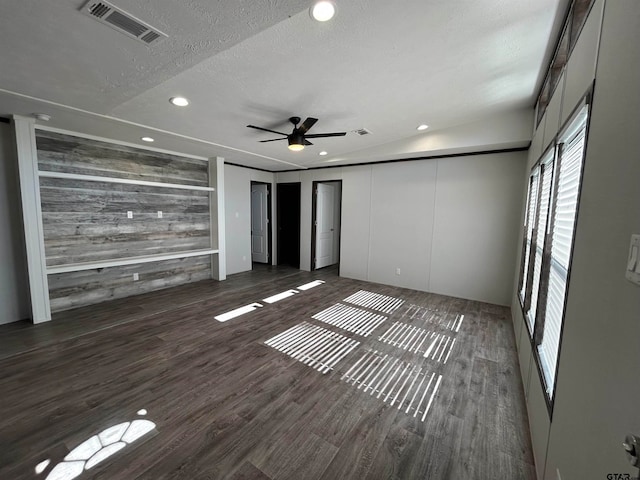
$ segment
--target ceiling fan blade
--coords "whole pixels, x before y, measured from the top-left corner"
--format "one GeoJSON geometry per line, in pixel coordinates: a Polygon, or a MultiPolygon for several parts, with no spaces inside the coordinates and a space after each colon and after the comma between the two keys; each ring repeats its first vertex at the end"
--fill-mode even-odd
{"type": "Polygon", "coordinates": [[[286,133],[279,132],[265,128],[252,125],[247,125],[248,128],[251,128],[259,130],[277,134],[287,136],[289,135],[286,133]]]}
{"type": "Polygon", "coordinates": [[[265,140],[259,141],[261,143],[273,142],[274,141],[286,140],[288,138],[284,137],[286,138],[281,138],[265,140]]]}
{"type": "Polygon", "coordinates": [[[304,141],[304,145],[309,146],[309,145],[313,145],[314,144],[305,139],[304,141]]]}
{"type": "Polygon", "coordinates": [[[298,133],[300,133],[305,134],[318,120],[318,119],[310,117],[308,117],[297,129],[298,133]]]}
{"type": "Polygon", "coordinates": [[[315,134],[305,135],[306,138],[313,138],[330,137],[345,136],[347,132],[335,132],[333,133],[327,133],[315,134]]]}

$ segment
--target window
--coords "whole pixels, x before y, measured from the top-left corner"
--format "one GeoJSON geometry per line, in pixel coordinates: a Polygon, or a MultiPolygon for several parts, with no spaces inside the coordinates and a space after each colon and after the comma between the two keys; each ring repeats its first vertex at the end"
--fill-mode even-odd
{"type": "Polygon", "coordinates": [[[533,237],[533,225],[535,221],[535,217],[536,205],[538,196],[537,192],[539,172],[535,167],[533,172],[529,179],[529,184],[527,200],[527,208],[525,220],[525,229],[522,265],[520,280],[519,291],[520,299],[524,306],[526,296],[527,280],[530,255],[533,237]]]}
{"type": "Polygon", "coordinates": [[[540,90],[536,104],[536,126],[539,125],[557,86],[570,54],[574,47],[585,23],[590,10],[595,2],[594,0],[572,0],[563,25],[562,32],[558,39],[551,62],[547,68],[545,79],[540,90]]]}
{"type": "Polygon", "coordinates": [[[533,331],[535,321],[538,302],[540,282],[542,273],[543,251],[545,238],[547,231],[547,223],[552,179],[554,158],[552,150],[541,163],[538,168],[540,171],[538,176],[541,178],[540,187],[540,194],[538,199],[537,218],[534,229],[535,233],[533,240],[531,257],[532,267],[531,292],[527,306],[526,318],[531,331],[533,331]]]}
{"type": "Polygon", "coordinates": [[[553,396],[571,261],[575,223],[578,209],[586,136],[588,104],[584,103],[558,138],[556,145],[544,154],[540,161],[534,166],[530,175],[526,208],[524,238],[518,293],[548,398],[551,402],[553,396]]]}

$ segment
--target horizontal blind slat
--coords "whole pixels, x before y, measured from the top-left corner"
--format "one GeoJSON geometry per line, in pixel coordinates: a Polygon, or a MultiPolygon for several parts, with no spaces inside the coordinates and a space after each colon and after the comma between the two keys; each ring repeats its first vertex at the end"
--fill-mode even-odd
{"type": "Polygon", "coordinates": [[[539,211],[537,221],[537,232],[535,240],[535,246],[534,269],[533,273],[530,308],[527,314],[527,321],[529,322],[530,332],[534,331],[537,312],[537,307],[543,259],[543,252],[549,208],[553,173],[552,162],[553,164],[553,156],[543,162],[543,171],[540,192],[539,211]]]}
{"type": "Polygon", "coordinates": [[[555,375],[563,320],[565,299],[567,290],[567,279],[572,250],[578,198],[580,188],[586,129],[586,118],[582,118],[579,129],[572,128],[576,134],[569,141],[565,143],[559,158],[559,170],[555,199],[551,245],[550,269],[545,309],[545,321],[542,340],[538,347],[538,351],[545,381],[548,396],[552,397],[555,381],[555,375]]]}
{"type": "Polygon", "coordinates": [[[519,294],[521,300],[524,304],[527,287],[528,270],[533,238],[533,233],[535,221],[535,215],[538,196],[538,189],[539,167],[536,167],[531,176],[529,191],[529,196],[526,215],[526,238],[523,265],[523,280],[519,294]]]}

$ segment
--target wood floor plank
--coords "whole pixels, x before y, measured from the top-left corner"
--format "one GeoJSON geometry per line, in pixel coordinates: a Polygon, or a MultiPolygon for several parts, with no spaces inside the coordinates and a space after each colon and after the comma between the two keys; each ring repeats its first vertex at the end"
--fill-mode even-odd
{"type": "Polygon", "coordinates": [[[312,480],[319,478],[330,463],[338,450],[336,446],[330,444],[313,433],[300,429],[292,429],[277,440],[273,449],[258,464],[261,470],[267,473],[271,478],[279,480],[295,480],[299,479],[312,480]]]}
{"type": "Polygon", "coordinates": [[[234,473],[227,477],[226,476],[227,480],[273,480],[249,461],[243,463],[241,467],[237,469],[234,473]]]}
{"type": "Polygon", "coordinates": [[[414,462],[423,438],[416,435],[400,427],[394,426],[389,432],[375,455],[373,463],[368,473],[366,478],[371,480],[395,478],[409,478],[411,467],[414,462]]]}
{"type": "Polygon", "coordinates": [[[509,311],[503,307],[337,277],[335,268],[311,272],[268,267],[233,276],[224,282],[204,282],[56,314],[52,323],[34,326],[19,324],[0,328],[0,478],[33,480],[35,464],[50,459],[42,479],[82,442],[114,425],[142,418],[155,423],[154,430],[81,475],[78,480],[193,479],[396,479],[519,478],[531,480],[535,477],[524,398],[509,311]],[[304,321],[360,343],[325,374],[311,368],[308,356],[290,356],[264,343],[304,321]],[[368,306],[357,307],[386,317],[368,337],[312,318],[316,314],[362,290],[405,301],[396,311],[385,313],[368,306]],[[214,317],[317,279],[327,282],[221,323],[214,317]],[[425,344],[427,332],[439,354],[425,356],[427,346],[417,349],[420,338],[425,344]],[[391,342],[385,336],[395,324],[402,337],[391,342]]]}
{"type": "Polygon", "coordinates": [[[325,480],[336,479],[360,479],[366,477],[374,462],[376,453],[390,430],[398,410],[380,402],[375,408],[369,409],[363,414],[358,423],[344,441],[336,455],[325,471],[321,478],[325,480]]]}
{"type": "Polygon", "coordinates": [[[336,394],[335,400],[328,404],[326,409],[312,419],[309,426],[314,433],[334,445],[339,446],[343,444],[346,438],[352,431],[359,422],[363,414],[365,408],[362,404],[362,398],[363,394],[357,390],[342,384],[335,382],[343,392],[342,394],[336,394]]]}

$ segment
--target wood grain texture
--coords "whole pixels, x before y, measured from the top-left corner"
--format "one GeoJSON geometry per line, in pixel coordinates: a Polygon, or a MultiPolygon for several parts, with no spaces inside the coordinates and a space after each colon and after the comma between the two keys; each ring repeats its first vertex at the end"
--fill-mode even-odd
{"type": "Polygon", "coordinates": [[[55,314],[53,323],[33,326],[19,324],[0,327],[0,411],[0,478],[34,479],[34,465],[47,458],[58,464],[76,445],[105,428],[133,418],[141,407],[148,410],[147,418],[156,424],[156,431],[83,474],[86,479],[332,479],[535,479],[514,338],[506,308],[397,288],[340,278],[331,270],[307,272],[269,267],[229,277],[226,282],[204,281],[55,314]],[[366,348],[378,350],[412,363],[418,360],[414,353],[378,341],[381,334],[393,321],[401,320],[401,309],[366,338],[314,320],[310,317],[361,289],[395,297],[444,315],[466,315],[448,363],[419,358],[442,375],[442,385],[424,422],[340,379],[366,348]],[[342,361],[326,376],[264,344],[267,340],[304,320],[361,341],[363,345],[342,361]],[[221,324],[213,319],[216,315],[319,278],[327,283],[221,324]]]}
{"type": "Polygon", "coordinates": [[[140,180],[167,183],[208,186],[208,161],[199,160],[104,142],[90,139],[40,130],[36,130],[36,139],[39,170],[140,180]]]}
{"type": "Polygon", "coordinates": [[[203,280],[211,278],[210,259],[208,255],[130,265],[48,275],[51,310],[56,312],[131,296],[152,291],[203,280]],[[139,274],[139,280],[133,281],[133,273],[139,274]]]}
{"type": "MultiPolygon", "coordinates": [[[[210,196],[216,194],[204,191],[81,180],[40,177],[40,192],[44,241],[47,267],[207,249],[212,245],[211,237],[210,196]],[[126,216],[129,211],[133,213],[133,219],[126,216]]],[[[38,130],[36,135],[39,170],[166,183],[208,186],[208,162],[38,130]]],[[[59,311],[210,278],[210,256],[199,256],[189,259],[162,261],[152,263],[49,275],[49,289],[52,311],[59,311]],[[133,284],[132,273],[140,274],[140,279],[133,284]]]]}
{"type": "Polygon", "coordinates": [[[48,266],[60,265],[210,248],[209,194],[205,192],[63,179],[40,178],[40,188],[45,248],[48,266]],[[133,219],[127,218],[127,211],[133,212],[133,219]],[[162,211],[162,218],[158,218],[158,211],[162,211]]]}

